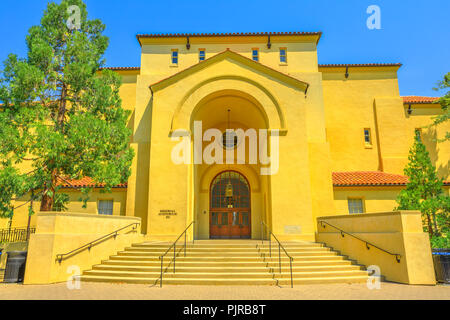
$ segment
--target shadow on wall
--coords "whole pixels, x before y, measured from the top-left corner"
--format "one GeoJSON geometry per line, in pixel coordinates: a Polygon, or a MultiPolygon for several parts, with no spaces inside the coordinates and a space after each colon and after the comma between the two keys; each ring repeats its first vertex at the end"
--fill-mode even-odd
{"type": "Polygon", "coordinates": [[[438,176],[444,178],[444,180],[448,180],[450,174],[449,169],[450,171],[450,160],[448,160],[446,164],[440,163],[438,166],[438,157],[440,149],[439,148],[442,143],[437,142],[437,133],[435,128],[431,128],[424,131],[422,135],[426,148],[430,155],[431,162],[436,168],[438,176]]]}

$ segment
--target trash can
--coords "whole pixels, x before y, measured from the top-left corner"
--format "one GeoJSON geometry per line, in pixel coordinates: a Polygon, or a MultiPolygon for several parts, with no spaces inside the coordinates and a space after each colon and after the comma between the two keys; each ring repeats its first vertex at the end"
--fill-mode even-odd
{"type": "Polygon", "coordinates": [[[24,279],[25,269],[25,265],[26,261],[27,253],[26,251],[12,251],[7,253],[7,259],[4,277],[3,283],[22,283],[24,279]]]}
{"type": "Polygon", "coordinates": [[[433,249],[432,251],[434,267],[435,269],[436,279],[438,282],[442,282],[448,284],[450,284],[450,249],[433,249]]]}

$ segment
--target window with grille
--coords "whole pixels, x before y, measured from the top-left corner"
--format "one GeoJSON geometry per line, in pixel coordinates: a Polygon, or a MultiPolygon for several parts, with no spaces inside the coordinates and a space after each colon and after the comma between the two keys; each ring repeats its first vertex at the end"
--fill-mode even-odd
{"type": "Polygon", "coordinates": [[[361,199],[348,199],[348,205],[349,213],[351,214],[360,213],[364,213],[363,200],[361,199]]]}
{"type": "Polygon", "coordinates": [[[280,48],[280,63],[284,64],[287,63],[287,49],[285,48],[280,48]]]}
{"type": "Polygon", "coordinates": [[[418,142],[422,142],[422,132],[420,128],[416,128],[415,131],[415,137],[417,141],[418,142]]]}
{"type": "Polygon", "coordinates": [[[365,128],[364,131],[364,141],[366,145],[372,145],[372,143],[371,130],[369,128],[365,128]]]}
{"type": "Polygon", "coordinates": [[[173,49],[171,53],[171,61],[172,65],[177,65],[178,63],[179,58],[178,51],[177,49],[173,49]]]}
{"type": "Polygon", "coordinates": [[[253,60],[257,62],[259,61],[259,50],[257,49],[252,49],[252,60],[253,60]]]}
{"type": "Polygon", "coordinates": [[[199,52],[199,61],[204,61],[206,56],[206,52],[205,49],[200,49],[199,52]]]}
{"type": "Polygon", "coordinates": [[[98,212],[99,214],[108,215],[112,215],[113,213],[113,200],[99,200],[98,203],[98,212]]]}

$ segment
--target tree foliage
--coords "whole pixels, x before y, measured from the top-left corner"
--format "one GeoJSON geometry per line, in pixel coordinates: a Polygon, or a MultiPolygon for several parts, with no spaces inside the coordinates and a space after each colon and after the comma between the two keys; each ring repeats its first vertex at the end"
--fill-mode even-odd
{"type": "MultiPolygon", "coordinates": [[[[101,20],[88,20],[86,6],[82,0],[62,0],[60,4],[49,3],[39,25],[31,27],[26,38],[28,53],[26,58],[20,58],[13,54],[9,55],[0,74],[0,180],[0,216],[12,217],[14,209],[12,203],[15,198],[32,195],[32,200],[41,200],[41,211],[51,211],[54,203],[63,208],[69,197],[59,193],[61,181],[89,176],[97,183],[105,184],[104,191],[110,191],[113,186],[127,181],[134,152],[129,146],[130,131],[127,127],[129,112],[122,108],[119,93],[121,82],[120,76],[109,70],[98,71],[104,63],[103,56],[108,46],[108,38],[102,34],[105,28],[101,20]],[[67,22],[73,13],[68,8],[73,5],[78,6],[80,14],[80,29],[69,29],[67,22]]],[[[85,202],[90,189],[83,188],[85,202]]]]}
{"type": "MultiPolygon", "coordinates": [[[[450,72],[445,75],[443,80],[438,83],[438,87],[434,90],[447,90],[446,94],[440,98],[437,102],[441,105],[443,112],[441,115],[436,116],[433,120],[432,127],[449,121],[450,117],[450,90],[447,89],[450,88],[450,72]]],[[[445,135],[441,142],[450,140],[450,132],[446,131],[445,135]]]]}
{"type": "Polygon", "coordinates": [[[450,198],[444,194],[443,187],[443,179],[437,176],[436,169],[432,164],[429,154],[425,146],[420,140],[416,138],[414,144],[410,150],[408,158],[410,160],[404,170],[404,174],[409,178],[406,188],[400,192],[397,200],[398,206],[395,210],[419,210],[422,214],[424,225],[424,230],[429,233],[432,243],[449,241],[447,237],[449,230],[449,220],[450,198]]]}

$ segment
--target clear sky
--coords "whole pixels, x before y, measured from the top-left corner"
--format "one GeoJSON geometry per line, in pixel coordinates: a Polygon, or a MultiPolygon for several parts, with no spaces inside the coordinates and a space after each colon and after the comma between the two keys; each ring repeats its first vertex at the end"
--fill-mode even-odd
{"type": "MultiPolygon", "coordinates": [[[[323,31],[318,48],[319,63],[373,63],[400,62],[404,65],[399,71],[400,95],[416,95],[437,96],[441,94],[431,90],[446,72],[450,72],[450,33],[449,22],[450,0],[368,0],[258,0],[203,0],[165,1],[143,0],[86,0],[90,18],[99,18],[107,25],[106,33],[110,38],[110,46],[106,54],[107,66],[140,66],[140,47],[134,35],[141,33],[255,32],[323,31]],[[381,10],[381,30],[368,30],[366,23],[369,16],[366,12],[369,5],[378,5],[381,10]]],[[[38,24],[48,0],[0,0],[0,60],[4,61],[11,51],[23,57],[26,53],[25,37],[29,28],[33,25],[38,24]]]]}

